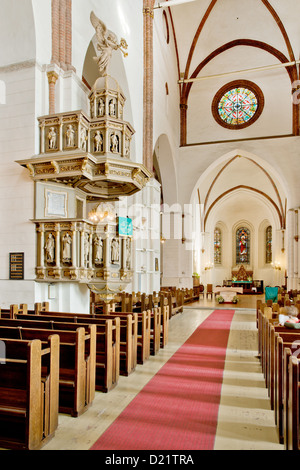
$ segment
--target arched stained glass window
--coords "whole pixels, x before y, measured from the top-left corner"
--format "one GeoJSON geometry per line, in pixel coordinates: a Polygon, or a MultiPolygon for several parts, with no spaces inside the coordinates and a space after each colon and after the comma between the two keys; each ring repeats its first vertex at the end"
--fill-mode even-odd
{"type": "Polygon", "coordinates": [[[249,229],[242,227],[243,228],[239,228],[236,232],[236,264],[250,264],[250,233],[249,229]]]}
{"type": "Polygon", "coordinates": [[[212,109],[213,114],[217,122],[224,127],[231,129],[242,129],[253,123],[261,114],[264,104],[264,98],[260,89],[253,82],[245,81],[234,81],[221,88],[213,100],[212,109]]]}
{"type": "Polygon", "coordinates": [[[272,226],[268,226],[266,229],[266,243],[265,247],[266,259],[266,264],[271,264],[272,262],[272,226]]]}
{"type": "Polygon", "coordinates": [[[219,228],[215,228],[214,235],[214,264],[216,265],[220,265],[222,262],[222,234],[220,229],[219,228]]]}

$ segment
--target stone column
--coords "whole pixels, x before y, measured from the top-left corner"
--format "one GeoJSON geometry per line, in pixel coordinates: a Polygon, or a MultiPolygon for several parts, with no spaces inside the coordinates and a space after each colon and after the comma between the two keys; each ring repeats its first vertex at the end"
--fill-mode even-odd
{"type": "Polygon", "coordinates": [[[44,267],[44,255],[45,239],[44,228],[44,224],[39,224],[37,228],[38,237],[37,248],[37,266],[42,267],[44,267]]]}
{"type": "Polygon", "coordinates": [[[60,0],[59,5],[59,57],[60,67],[65,70],[66,70],[66,0],[60,0]]]}
{"type": "Polygon", "coordinates": [[[55,226],[55,234],[56,232],[55,239],[55,264],[58,269],[60,266],[60,251],[61,253],[60,246],[60,226],[61,225],[57,224],[55,226]]]}
{"type": "Polygon", "coordinates": [[[42,154],[45,153],[45,127],[44,123],[40,125],[40,151],[42,154]]]}
{"type": "MultiPolygon", "coordinates": [[[[295,210],[294,213],[294,273],[295,283],[298,276],[298,241],[299,237],[298,230],[298,210],[295,210]]],[[[296,288],[296,286],[293,287],[296,288]]]]}
{"type": "Polygon", "coordinates": [[[72,65],[72,0],[52,0],[52,54],[51,63],[59,66],[65,70],[76,70],[72,65]]]}
{"type": "Polygon", "coordinates": [[[80,233],[80,267],[83,268],[85,267],[84,258],[84,241],[85,233],[83,228],[80,233]]]}
{"type": "Polygon", "coordinates": [[[58,139],[59,151],[62,151],[63,149],[63,143],[64,139],[63,130],[63,123],[62,119],[60,119],[59,126],[59,134],[58,139]]]}
{"type": "Polygon", "coordinates": [[[89,249],[88,266],[90,268],[92,268],[92,263],[93,259],[92,261],[93,251],[93,236],[91,232],[89,235],[89,249]]]}
{"type": "Polygon", "coordinates": [[[187,123],[187,109],[188,107],[186,103],[181,103],[180,106],[180,145],[182,146],[186,144],[187,123]]]}
{"type": "Polygon", "coordinates": [[[77,247],[76,240],[76,228],[74,227],[72,227],[72,265],[73,267],[77,267],[76,252],[76,245],[77,247]]]}
{"type": "Polygon", "coordinates": [[[52,70],[47,73],[49,86],[49,114],[55,114],[56,103],[55,92],[55,86],[58,79],[58,74],[54,71],[52,70]]]}
{"type": "Polygon", "coordinates": [[[153,9],[155,0],[143,0],[144,28],[144,96],[143,100],[144,106],[144,129],[143,152],[143,161],[145,166],[152,172],[153,170],[153,22],[154,14],[153,9]]]}
{"type": "Polygon", "coordinates": [[[110,256],[111,244],[111,240],[108,233],[105,234],[104,243],[104,250],[103,265],[105,269],[109,268],[110,266],[110,256]]]}
{"type": "Polygon", "coordinates": [[[73,66],[72,65],[72,0],[66,0],[66,27],[65,38],[66,44],[65,42],[66,60],[66,65],[68,69],[72,69],[75,70],[73,66]]]}
{"type": "Polygon", "coordinates": [[[52,0],[52,56],[51,63],[54,64],[59,65],[59,12],[60,0],[52,0]]]}
{"type": "Polygon", "coordinates": [[[288,231],[287,249],[288,259],[287,273],[288,277],[288,289],[292,289],[293,287],[294,269],[294,212],[293,210],[289,210],[287,215],[288,231]]]}
{"type": "Polygon", "coordinates": [[[126,238],[120,238],[121,252],[121,269],[126,270],[127,268],[126,264],[127,255],[126,238]]]}

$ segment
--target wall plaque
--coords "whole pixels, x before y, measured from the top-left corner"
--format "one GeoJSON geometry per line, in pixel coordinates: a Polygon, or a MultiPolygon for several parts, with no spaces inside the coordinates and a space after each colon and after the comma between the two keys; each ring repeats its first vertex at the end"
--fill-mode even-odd
{"type": "Polygon", "coordinates": [[[24,278],[24,253],[10,253],[9,255],[10,259],[9,266],[9,279],[12,280],[23,280],[24,278]]]}
{"type": "Polygon", "coordinates": [[[47,190],[45,190],[46,204],[45,212],[45,216],[56,216],[67,217],[67,193],[47,190]]]}

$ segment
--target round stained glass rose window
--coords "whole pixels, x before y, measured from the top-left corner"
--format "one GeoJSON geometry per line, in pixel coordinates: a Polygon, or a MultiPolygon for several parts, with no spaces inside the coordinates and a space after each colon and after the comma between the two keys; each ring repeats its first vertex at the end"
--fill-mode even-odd
{"type": "Polygon", "coordinates": [[[217,93],[213,101],[212,108],[213,115],[218,123],[224,127],[231,129],[241,129],[246,127],[255,122],[261,114],[264,104],[264,100],[262,92],[258,86],[251,82],[247,81],[236,81],[228,84],[217,93]]]}

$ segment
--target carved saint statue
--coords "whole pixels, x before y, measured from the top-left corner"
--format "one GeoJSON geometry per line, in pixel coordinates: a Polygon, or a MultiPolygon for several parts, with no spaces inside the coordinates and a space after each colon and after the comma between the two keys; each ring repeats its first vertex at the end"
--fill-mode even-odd
{"type": "Polygon", "coordinates": [[[116,133],[112,133],[110,139],[111,143],[110,148],[111,152],[116,153],[120,152],[119,151],[119,139],[116,133]]]}
{"type": "Polygon", "coordinates": [[[69,233],[67,232],[63,238],[63,260],[64,262],[68,262],[71,261],[71,247],[72,241],[69,233]]]}
{"type": "Polygon", "coordinates": [[[92,25],[95,29],[98,43],[97,48],[100,53],[99,56],[94,58],[98,65],[101,76],[107,75],[107,70],[112,54],[113,50],[117,50],[120,49],[125,58],[128,54],[122,49],[127,49],[128,45],[123,37],[118,45],[118,38],[113,32],[109,31],[104,23],[97,17],[92,10],[90,17],[92,25]]]}
{"type": "Polygon", "coordinates": [[[75,143],[75,131],[72,125],[68,125],[67,128],[66,133],[67,143],[67,147],[74,147],[75,143]]]}
{"type": "Polygon", "coordinates": [[[99,100],[98,109],[98,116],[100,117],[104,116],[105,112],[105,104],[103,100],[101,99],[99,100]]]}
{"type": "Polygon", "coordinates": [[[109,103],[109,114],[110,116],[114,116],[116,115],[115,104],[114,100],[112,98],[109,103]]]}
{"type": "Polygon", "coordinates": [[[51,127],[48,134],[49,149],[52,149],[50,150],[56,149],[57,135],[57,133],[54,127],[51,127]]]}
{"type": "Polygon", "coordinates": [[[86,151],[87,145],[87,136],[86,129],[83,127],[82,126],[80,133],[80,145],[82,150],[86,151]]]}
{"type": "Polygon", "coordinates": [[[112,240],[111,247],[111,262],[114,263],[118,263],[119,261],[119,240],[115,238],[112,240]]]}
{"type": "Polygon", "coordinates": [[[100,262],[100,264],[103,260],[103,241],[100,237],[96,237],[95,242],[95,262],[100,262]]]}
{"type": "Polygon", "coordinates": [[[52,233],[50,233],[47,238],[46,245],[45,243],[46,256],[46,260],[48,263],[52,263],[54,260],[55,241],[53,236],[52,233]]]}
{"type": "Polygon", "coordinates": [[[102,152],[103,150],[103,139],[102,135],[99,130],[97,130],[94,139],[94,151],[97,152],[102,152]]]}

